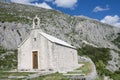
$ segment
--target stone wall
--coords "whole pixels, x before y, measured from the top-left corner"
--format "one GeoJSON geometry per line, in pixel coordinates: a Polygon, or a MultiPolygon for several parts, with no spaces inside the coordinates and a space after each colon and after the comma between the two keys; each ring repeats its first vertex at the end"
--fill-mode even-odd
{"type": "Polygon", "coordinates": [[[61,72],[71,71],[79,66],[78,65],[77,53],[75,49],[69,48],[58,44],[54,44],[54,65],[56,65],[56,71],[57,69],[60,73],[61,72]]]}

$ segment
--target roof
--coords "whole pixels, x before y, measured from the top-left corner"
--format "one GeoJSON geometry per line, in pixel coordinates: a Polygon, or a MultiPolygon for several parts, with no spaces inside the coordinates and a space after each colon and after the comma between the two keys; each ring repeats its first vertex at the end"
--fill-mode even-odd
{"type": "MultiPolygon", "coordinates": [[[[50,35],[43,32],[39,32],[39,34],[40,34],[46,38],[50,41],[54,43],[55,43],[68,47],[73,48],[76,49],[74,48],[76,47],[72,46],[66,42],[57,38],[54,37],[50,35]]],[[[22,46],[25,42],[30,36],[31,35],[27,36],[25,40],[18,45],[18,47],[22,46]]]]}
{"type": "Polygon", "coordinates": [[[55,43],[65,46],[72,48],[76,48],[73,46],[72,46],[66,42],[57,38],[54,37],[50,35],[43,32],[40,32],[40,34],[52,42],[55,43]]]}

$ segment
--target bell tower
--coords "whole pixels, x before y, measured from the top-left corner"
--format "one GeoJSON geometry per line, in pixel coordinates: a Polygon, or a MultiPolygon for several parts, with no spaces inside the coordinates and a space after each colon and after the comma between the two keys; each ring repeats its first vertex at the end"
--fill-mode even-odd
{"type": "Polygon", "coordinates": [[[39,29],[40,27],[40,20],[37,15],[36,15],[34,19],[33,20],[33,29],[39,29]]]}
{"type": "Polygon", "coordinates": [[[37,15],[33,18],[33,19],[32,32],[31,33],[34,40],[35,42],[37,39],[39,31],[40,32],[42,32],[42,30],[40,26],[40,20],[37,15]]]}

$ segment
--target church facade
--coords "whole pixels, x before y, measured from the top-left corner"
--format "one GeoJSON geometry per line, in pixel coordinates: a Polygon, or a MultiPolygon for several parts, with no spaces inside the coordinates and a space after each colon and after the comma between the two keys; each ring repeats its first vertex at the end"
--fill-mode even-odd
{"type": "Polygon", "coordinates": [[[32,29],[30,34],[18,47],[18,71],[39,71],[37,72],[42,71],[53,71],[64,72],[71,71],[77,68],[78,67],[78,63],[77,54],[76,48],[65,42],[48,34],[44,33],[39,27],[40,19],[36,16],[33,20],[33,29],[32,29]]]}

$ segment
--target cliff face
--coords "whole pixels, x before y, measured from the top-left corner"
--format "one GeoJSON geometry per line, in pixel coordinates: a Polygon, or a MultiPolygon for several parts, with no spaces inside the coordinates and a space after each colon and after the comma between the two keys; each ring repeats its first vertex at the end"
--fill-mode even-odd
{"type": "Polygon", "coordinates": [[[26,39],[25,38],[28,34],[29,30],[25,29],[25,26],[26,27],[30,27],[27,25],[28,24],[24,25],[20,23],[17,24],[13,22],[11,23],[7,22],[1,23],[0,21],[0,45],[4,47],[4,48],[11,49],[17,49],[17,46],[24,40],[22,39],[26,39]],[[24,27],[24,28],[20,28],[23,27],[24,27]]]}

